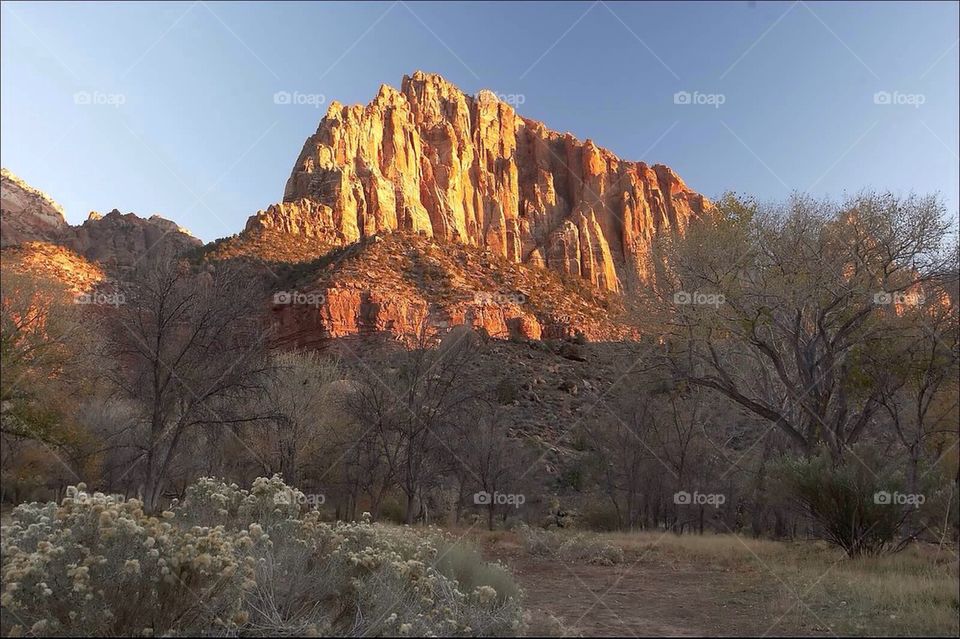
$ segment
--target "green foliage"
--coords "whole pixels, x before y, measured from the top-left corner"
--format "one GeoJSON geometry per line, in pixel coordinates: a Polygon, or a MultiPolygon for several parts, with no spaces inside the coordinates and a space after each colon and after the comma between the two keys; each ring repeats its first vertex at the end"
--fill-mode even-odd
{"type": "Polygon", "coordinates": [[[476,549],[446,540],[437,541],[437,558],[434,564],[440,573],[458,582],[465,591],[472,591],[484,586],[491,587],[497,592],[497,599],[502,603],[511,598],[519,598],[521,593],[508,570],[503,565],[487,562],[476,549]]]}
{"type": "Polygon", "coordinates": [[[579,522],[582,527],[592,531],[613,531],[620,529],[620,523],[616,510],[606,503],[595,503],[583,512],[579,522]]]}
{"type": "Polygon", "coordinates": [[[564,470],[557,480],[559,490],[570,489],[578,491],[582,491],[584,484],[584,478],[583,469],[578,466],[572,466],[564,470]]]}
{"type": "Polygon", "coordinates": [[[813,457],[789,457],[781,460],[775,471],[788,495],[793,498],[818,525],[825,540],[841,548],[850,556],[878,554],[889,548],[897,539],[899,531],[904,521],[904,508],[885,499],[883,495],[900,493],[903,485],[902,478],[886,464],[882,463],[872,451],[863,446],[850,452],[843,461],[837,461],[824,451],[813,457]]]}

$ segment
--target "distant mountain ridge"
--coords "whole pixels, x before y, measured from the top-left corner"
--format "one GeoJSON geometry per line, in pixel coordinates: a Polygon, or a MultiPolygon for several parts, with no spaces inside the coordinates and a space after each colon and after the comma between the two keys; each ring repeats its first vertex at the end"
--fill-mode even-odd
{"type": "Polygon", "coordinates": [[[204,244],[173,222],[157,215],[145,219],[131,213],[123,214],[115,209],[104,216],[93,211],[83,224],[74,226],[67,223],[61,206],[45,193],[32,187],[7,169],[3,169],[0,182],[0,246],[7,247],[24,245],[31,242],[40,242],[54,244],[67,248],[86,259],[110,268],[124,269],[132,266],[146,251],[159,246],[171,247],[177,254],[204,244]]]}

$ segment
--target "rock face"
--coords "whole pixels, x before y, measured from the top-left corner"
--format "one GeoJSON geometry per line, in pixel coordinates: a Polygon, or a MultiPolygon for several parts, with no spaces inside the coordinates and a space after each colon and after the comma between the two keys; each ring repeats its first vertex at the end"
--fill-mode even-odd
{"type": "Polygon", "coordinates": [[[30,186],[5,168],[0,171],[0,246],[10,246],[32,241],[53,241],[69,227],[64,217],[62,207],[44,193],[30,186]]]}
{"type": "Polygon", "coordinates": [[[45,242],[65,247],[86,259],[98,263],[110,270],[129,268],[148,251],[161,247],[177,253],[201,246],[202,242],[171,221],[156,215],[145,219],[131,213],[122,214],[116,209],[103,216],[93,211],[82,225],[72,226],[65,221],[62,208],[47,195],[27,184],[8,170],[3,169],[0,179],[0,219],[2,223],[2,247],[20,246],[30,242],[45,242]]]}
{"type": "Polygon", "coordinates": [[[115,209],[103,216],[93,211],[83,224],[69,228],[69,232],[61,235],[60,242],[77,253],[110,269],[123,269],[132,267],[148,251],[162,249],[177,254],[202,245],[201,241],[180,228],[176,223],[156,215],[146,218],[142,218],[132,213],[123,214],[115,209]]]}
{"type": "Polygon", "coordinates": [[[486,90],[471,98],[439,76],[420,72],[404,78],[399,91],[384,84],[370,105],[345,106],[333,101],[314,135],[307,140],[285,188],[284,201],[248,219],[247,230],[271,229],[346,244],[382,231],[400,230],[484,247],[516,263],[528,263],[584,279],[602,289],[625,292],[647,284],[651,275],[647,262],[651,238],[659,232],[679,232],[711,205],[703,196],[691,190],[667,166],[625,161],[591,142],[548,130],[542,123],[518,116],[513,108],[486,90]]]}
{"type": "MultiPolygon", "coordinates": [[[[391,296],[377,291],[352,289],[330,288],[323,293],[323,302],[314,308],[283,304],[273,306],[273,321],[278,330],[278,345],[305,348],[315,347],[332,338],[380,333],[391,333],[399,339],[405,338],[414,343],[421,330],[426,330],[428,334],[442,333],[455,326],[468,326],[475,329],[481,329],[490,336],[499,339],[540,339],[544,337],[542,326],[537,318],[517,307],[491,306],[469,303],[457,303],[441,310],[431,309],[429,304],[417,296],[391,296]]],[[[548,337],[562,337],[559,333],[548,337]]]]}

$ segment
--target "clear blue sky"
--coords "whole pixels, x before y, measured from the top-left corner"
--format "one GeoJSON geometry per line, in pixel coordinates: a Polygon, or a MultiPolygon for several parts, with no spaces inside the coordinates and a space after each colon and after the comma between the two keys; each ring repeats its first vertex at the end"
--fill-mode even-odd
{"type": "Polygon", "coordinates": [[[247,216],[281,198],[284,184],[306,137],[314,131],[327,105],[274,104],[276,91],[314,95],[347,103],[368,103],[382,82],[396,86],[416,69],[439,73],[471,94],[483,88],[523,98],[517,110],[558,130],[589,138],[628,159],[669,164],[694,188],[712,197],[730,189],[776,199],[795,189],[836,196],[866,187],[926,193],[940,191],[953,214],[958,208],[958,5],[954,3],[735,3],[371,3],[353,4],[289,3],[2,3],[2,164],[62,203],[72,223],[83,221],[90,210],[120,210],[171,217],[206,241],[240,231],[247,216]],[[699,93],[698,100],[724,104],[674,104],[675,92],[699,93]],[[888,91],[894,104],[875,104],[874,93],[888,91]],[[74,95],[82,91],[94,104],[77,104],[74,95]]]}

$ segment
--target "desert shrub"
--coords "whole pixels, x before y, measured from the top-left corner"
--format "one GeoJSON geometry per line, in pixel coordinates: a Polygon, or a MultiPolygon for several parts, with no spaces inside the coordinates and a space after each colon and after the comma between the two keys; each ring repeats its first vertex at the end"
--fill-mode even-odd
{"type": "Polygon", "coordinates": [[[580,533],[568,538],[561,543],[556,553],[563,561],[588,563],[598,565],[611,565],[622,563],[624,555],[622,548],[613,545],[596,535],[580,533]]]}
{"type": "Polygon", "coordinates": [[[160,518],[144,515],[141,502],[97,493],[88,496],[83,486],[71,487],[61,504],[23,504],[13,511],[11,524],[2,528],[3,635],[24,631],[39,635],[144,636],[163,633],[222,634],[235,632],[245,621],[243,602],[245,591],[253,585],[253,562],[249,557],[260,540],[246,531],[230,534],[221,527],[181,527],[173,524],[174,513],[167,511],[160,518]]]}
{"type": "Polygon", "coordinates": [[[623,549],[612,544],[599,535],[587,533],[568,534],[557,531],[550,531],[523,526],[518,529],[525,551],[532,556],[550,557],[573,563],[586,563],[598,565],[615,565],[623,562],[624,557],[623,549]]]}
{"type": "Polygon", "coordinates": [[[405,522],[405,507],[395,496],[387,496],[382,500],[378,520],[386,522],[391,522],[401,524],[405,522]]]}
{"type": "Polygon", "coordinates": [[[500,379],[495,388],[496,399],[499,404],[504,405],[510,404],[518,400],[519,396],[519,386],[515,380],[507,377],[500,379]]]}
{"type": "Polygon", "coordinates": [[[187,488],[182,505],[174,502],[173,507],[180,521],[196,525],[220,525],[234,529],[245,528],[254,523],[266,527],[298,517],[306,502],[304,494],[298,490],[287,486],[277,474],[270,478],[260,477],[255,479],[250,490],[241,489],[235,484],[228,484],[212,478],[201,478],[187,488]]]}
{"type": "Polygon", "coordinates": [[[785,458],[777,465],[776,472],[782,489],[799,504],[801,508],[815,523],[823,539],[841,548],[850,556],[879,554],[893,545],[905,518],[905,509],[879,499],[877,495],[898,493],[902,482],[896,473],[876,459],[870,451],[864,449],[842,462],[833,459],[825,452],[809,458],[785,458]]]}
{"type": "Polygon", "coordinates": [[[524,525],[520,525],[517,529],[519,535],[525,552],[529,555],[539,557],[548,557],[553,555],[555,551],[554,543],[556,535],[545,530],[524,525]]]}
{"type": "Polygon", "coordinates": [[[525,614],[524,621],[527,635],[534,637],[577,637],[582,636],[575,629],[565,625],[563,621],[550,612],[538,609],[529,612],[525,614]]]}
{"type": "Polygon", "coordinates": [[[369,521],[322,523],[317,513],[310,513],[301,519],[297,533],[274,539],[267,561],[260,561],[250,623],[266,633],[313,633],[356,636],[405,635],[493,635],[516,634],[521,627],[522,615],[518,589],[502,568],[484,565],[477,555],[471,566],[469,551],[455,550],[436,528],[417,533],[407,528],[380,526],[369,521]]]}
{"type": "Polygon", "coordinates": [[[139,501],[98,494],[90,496],[73,487],[61,504],[28,504],[13,511],[13,523],[3,528],[2,563],[3,593],[3,634],[22,632],[65,635],[156,635],[160,634],[239,635],[502,635],[519,633],[523,623],[519,591],[503,567],[485,564],[476,553],[459,548],[434,528],[421,532],[369,522],[326,523],[315,509],[304,513],[298,493],[276,478],[258,478],[249,491],[211,479],[203,479],[188,488],[184,500],[158,518],[145,515],[139,501]]]}
{"type": "Polygon", "coordinates": [[[512,598],[520,598],[520,592],[512,576],[506,568],[498,563],[487,562],[476,549],[446,540],[436,542],[438,555],[435,566],[442,574],[458,582],[468,592],[484,586],[492,587],[497,593],[497,600],[503,602],[512,598]]]}

